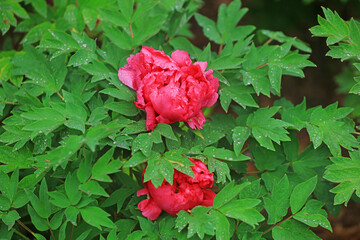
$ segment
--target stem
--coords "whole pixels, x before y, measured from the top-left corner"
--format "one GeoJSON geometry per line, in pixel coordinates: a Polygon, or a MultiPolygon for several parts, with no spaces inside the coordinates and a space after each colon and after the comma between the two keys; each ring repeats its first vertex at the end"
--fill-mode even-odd
{"type": "Polygon", "coordinates": [[[255,68],[258,69],[259,69],[266,66],[268,63],[265,63],[261,65],[257,67],[255,68]]]}
{"type": "Polygon", "coordinates": [[[236,225],[233,235],[232,239],[234,239],[235,235],[236,237],[236,232],[238,228],[240,221],[238,220],[236,224],[236,225]]]}
{"type": "Polygon", "coordinates": [[[129,26],[131,38],[134,38],[133,33],[132,27],[130,23],[129,22],[129,26]]]}
{"type": "Polygon", "coordinates": [[[360,135],[360,132],[355,132],[352,134],[360,135]]]}
{"type": "Polygon", "coordinates": [[[272,37],[271,39],[270,37],[263,45],[263,46],[267,45],[273,41],[272,37]]]}
{"type": "Polygon", "coordinates": [[[48,219],[47,220],[47,221],[51,235],[52,239],[55,240],[55,238],[52,230],[48,219]]]}
{"type": "Polygon", "coordinates": [[[278,223],[274,225],[268,229],[264,232],[263,233],[262,235],[264,235],[270,231],[275,227],[288,220],[292,218],[293,216],[294,215],[290,215],[290,216],[278,223]]]}
{"type": "Polygon", "coordinates": [[[180,165],[181,167],[185,166],[183,164],[175,161],[169,160],[167,160],[171,163],[172,163],[180,165]]]}
{"type": "Polygon", "coordinates": [[[222,51],[223,49],[223,44],[220,44],[218,52],[219,55],[222,51]]]}
{"type": "Polygon", "coordinates": [[[70,234],[69,239],[70,240],[72,239],[72,237],[74,227],[73,223],[72,226],[70,234]]]}
{"type": "Polygon", "coordinates": [[[27,240],[31,240],[29,238],[24,235],[16,229],[14,227],[14,232],[20,236],[24,239],[27,240]]]}
{"type": "Polygon", "coordinates": [[[63,101],[64,101],[64,97],[56,90],[56,92],[61,99],[63,101]]]}
{"type": "Polygon", "coordinates": [[[25,225],[19,220],[16,220],[16,222],[20,225],[32,235],[34,236],[34,233],[25,225]]]}
{"type": "Polygon", "coordinates": [[[6,101],[5,103],[7,104],[18,105],[18,103],[6,101]]]}

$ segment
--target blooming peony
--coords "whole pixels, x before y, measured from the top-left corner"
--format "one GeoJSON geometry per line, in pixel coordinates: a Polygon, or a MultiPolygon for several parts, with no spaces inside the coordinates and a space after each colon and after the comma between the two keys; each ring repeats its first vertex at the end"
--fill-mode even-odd
{"type": "Polygon", "coordinates": [[[180,121],[184,121],[188,123],[191,128],[196,128],[201,129],[205,119],[201,109],[205,107],[211,107],[217,100],[218,96],[217,92],[219,83],[217,78],[214,78],[211,69],[205,72],[207,66],[207,62],[196,62],[193,64],[187,52],[183,51],[177,50],[172,53],[171,58],[162,51],[155,50],[151,47],[143,47],[141,51],[135,55],[131,55],[127,60],[128,64],[118,70],[118,74],[119,80],[129,87],[137,91],[137,100],[135,103],[137,107],[146,111],[146,122],[147,130],[153,130],[159,122],[169,124],[180,121]]]}
{"type": "Polygon", "coordinates": [[[138,208],[141,210],[143,215],[151,220],[155,220],[163,210],[174,216],[181,210],[189,210],[199,205],[206,206],[213,206],[213,200],[216,194],[210,189],[212,187],[214,180],[213,173],[210,172],[202,161],[196,159],[188,158],[196,165],[191,167],[191,168],[194,173],[194,178],[187,175],[176,170],[174,171],[173,182],[172,186],[168,182],[164,180],[161,186],[157,188],[149,181],[144,183],[145,188],[138,191],[137,196],[148,194],[148,199],[142,201],[138,204],[138,208]]]}

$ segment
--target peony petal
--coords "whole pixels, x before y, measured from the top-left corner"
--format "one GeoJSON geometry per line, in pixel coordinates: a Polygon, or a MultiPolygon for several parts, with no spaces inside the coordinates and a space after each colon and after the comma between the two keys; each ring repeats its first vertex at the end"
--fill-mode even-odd
{"type": "Polygon", "coordinates": [[[171,55],[171,58],[180,66],[184,66],[191,65],[192,62],[190,58],[189,59],[189,54],[187,52],[179,50],[175,50],[171,55]]]}
{"type": "Polygon", "coordinates": [[[199,62],[195,62],[194,65],[199,65],[201,69],[202,72],[205,72],[207,66],[207,62],[205,62],[207,61],[203,62],[197,61],[199,62]]]}
{"type": "Polygon", "coordinates": [[[154,200],[150,198],[140,202],[138,205],[139,210],[142,211],[142,215],[150,219],[150,220],[154,220],[158,218],[158,217],[162,211],[162,209],[157,205],[154,200]]]}
{"type": "Polygon", "coordinates": [[[187,121],[186,121],[190,127],[190,128],[194,129],[198,128],[196,129],[202,129],[203,124],[207,121],[206,120],[202,111],[200,110],[198,114],[194,117],[187,121]]]}
{"type": "Polygon", "coordinates": [[[149,193],[147,188],[145,188],[137,191],[137,195],[138,197],[144,195],[148,195],[149,193]]]}
{"type": "Polygon", "coordinates": [[[211,206],[213,206],[213,201],[216,195],[212,190],[208,189],[207,189],[203,191],[204,195],[204,198],[200,205],[208,207],[211,206]]]}
{"type": "Polygon", "coordinates": [[[135,75],[135,71],[127,68],[125,67],[119,69],[118,74],[119,79],[122,83],[131,88],[134,89],[135,75]]]}
{"type": "Polygon", "coordinates": [[[147,104],[145,107],[146,115],[146,127],[148,131],[152,130],[156,127],[157,123],[156,121],[155,112],[151,104],[147,104]]]}

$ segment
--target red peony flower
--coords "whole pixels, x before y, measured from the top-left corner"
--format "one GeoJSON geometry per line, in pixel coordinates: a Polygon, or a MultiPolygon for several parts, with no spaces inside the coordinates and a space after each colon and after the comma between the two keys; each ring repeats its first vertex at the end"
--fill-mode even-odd
{"type": "MultiPolygon", "coordinates": [[[[168,182],[164,180],[161,186],[156,189],[150,181],[143,183],[145,188],[138,191],[137,196],[148,194],[148,199],[142,201],[138,204],[138,208],[141,210],[143,215],[151,220],[155,220],[163,210],[174,216],[181,210],[189,210],[199,205],[206,206],[213,206],[213,200],[216,194],[210,189],[212,187],[214,180],[213,173],[210,172],[202,161],[196,159],[188,158],[196,165],[191,167],[191,168],[194,173],[194,178],[176,170],[174,171],[173,182],[172,186],[168,182]]],[[[144,175],[145,169],[143,173],[144,175]]]]}
{"type": "Polygon", "coordinates": [[[205,119],[201,109],[205,107],[211,107],[217,100],[218,96],[217,92],[219,84],[218,79],[213,77],[213,70],[205,71],[208,62],[196,62],[193,64],[187,52],[183,51],[177,50],[172,53],[171,58],[162,51],[155,50],[151,47],[143,47],[141,51],[135,55],[131,55],[127,60],[128,64],[118,70],[118,76],[121,82],[133,89],[137,91],[137,100],[135,103],[138,108],[145,109],[147,117],[146,122],[147,130],[153,130],[159,122],[168,124],[180,121],[184,121],[188,123],[191,128],[196,128],[201,129],[205,119]]]}

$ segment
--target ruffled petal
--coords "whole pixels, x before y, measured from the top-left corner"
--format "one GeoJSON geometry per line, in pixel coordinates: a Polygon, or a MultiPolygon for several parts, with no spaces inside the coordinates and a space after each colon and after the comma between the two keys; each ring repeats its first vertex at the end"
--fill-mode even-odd
{"type": "Polygon", "coordinates": [[[202,129],[203,124],[207,121],[206,120],[202,111],[200,110],[198,114],[194,117],[188,120],[187,122],[190,127],[190,128],[194,129],[198,128],[196,129],[202,129]]]}
{"type": "Polygon", "coordinates": [[[207,66],[207,62],[203,62],[197,61],[199,62],[195,62],[194,65],[199,65],[201,69],[202,72],[205,72],[207,66]]]}
{"type": "Polygon", "coordinates": [[[180,67],[183,66],[191,65],[192,62],[190,58],[189,59],[189,54],[187,52],[179,50],[175,50],[171,55],[171,57],[180,67]]]}
{"type": "Polygon", "coordinates": [[[156,126],[157,124],[156,119],[155,112],[151,104],[147,104],[149,105],[145,106],[146,116],[146,127],[148,131],[153,130],[156,126]]]}
{"type": "Polygon", "coordinates": [[[138,197],[144,195],[148,195],[149,193],[147,188],[145,188],[137,191],[137,195],[138,197]]]}
{"type": "Polygon", "coordinates": [[[151,220],[156,220],[162,211],[162,209],[157,205],[153,199],[149,198],[140,202],[138,205],[139,210],[142,211],[142,215],[146,217],[151,220]]]}
{"type": "Polygon", "coordinates": [[[125,67],[119,69],[118,74],[119,79],[122,83],[131,88],[134,89],[134,83],[136,75],[135,71],[127,68],[125,67]]]}
{"type": "Polygon", "coordinates": [[[208,207],[211,206],[213,206],[213,201],[216,195],[212,190],[208,189],[207,189],[203,191],[204,195],[204,198],[200,205],[208,207]]]}

